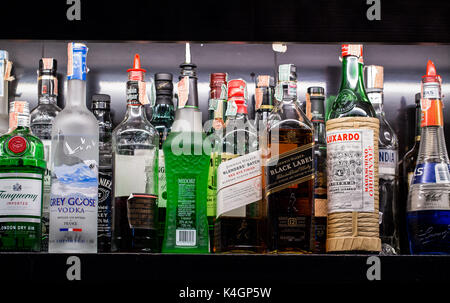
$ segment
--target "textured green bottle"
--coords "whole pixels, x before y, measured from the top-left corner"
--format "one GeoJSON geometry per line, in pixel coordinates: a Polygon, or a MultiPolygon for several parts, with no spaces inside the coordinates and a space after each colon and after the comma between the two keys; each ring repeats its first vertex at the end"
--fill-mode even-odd
{"type": "Polygon", "coordinates": [[[201,112],[198,108],[197,78],[194,64],[190,63],[189,44],[187,44],[186,62],[180,66],[182,70],[178,87],[178,106],[172,130],[163,145],[165,160],[165,168],[167,188],[167,203],[165,231],[162,252],[167,253],[208,253],[210,248],[209,241],[208,224],[206,207],[207,197],[207,185],[211,150],[205,151],[203,143],[208,142],[202,128],[202,119],[201,112]]]}
{"type": "Polygon", "coordinates": [[[10,124],[10,132],[0,137],[0,251],[40,251],[41,241],[41,225],[43,190],[43,179],[46,167],[43,144],[38,137],[32,135],[29,125],[29,110],[27,102],[15,101],[11,105],[10,124]]]}

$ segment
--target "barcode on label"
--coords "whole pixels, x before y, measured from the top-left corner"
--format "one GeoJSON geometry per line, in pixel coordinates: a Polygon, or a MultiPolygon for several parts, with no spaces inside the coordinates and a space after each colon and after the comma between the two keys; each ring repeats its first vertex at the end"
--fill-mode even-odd
{"type": "Polygon", "coordinates": [[[440,163],[442,164],[436,164],[435,168],[436,182],[437,183],[450,183],[450,173],[447,164],[440,163]]]}
{"type": "Polygon", "coordinates": [[[176,245],[179,246],[195,246],[196,244],[196,230],[185,230],[177,229],[176,232],[176,245]]]}

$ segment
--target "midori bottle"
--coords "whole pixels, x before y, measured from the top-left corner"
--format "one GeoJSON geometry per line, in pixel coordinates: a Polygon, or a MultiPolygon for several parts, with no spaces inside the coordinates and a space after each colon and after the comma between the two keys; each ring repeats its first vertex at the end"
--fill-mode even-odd
{"type": "Polygon", "coordinates": [[[52,129],[51,158],[50,156],[52,178],[50,206],[50,219],[49,252],[54,253],[97,253],[98,182],[99,140],[98,122],[95,117],[86,107],[86,76],[87,72],[86,59],[88,48],[82,43],[68,43],[67,105],[55,118],[52,129]]]}
{"type": "Polygon", "coordinates": [[[421,128],[421,138],[418,157],[414,174],[409,191],[407,209],[407,224],[410,249],[412,254],[450,254],[450,165],[444,137],[443,105],[441,91],[441,77],[437,75],[435,67],[432,61],[428,61],[426,75],[422,77],[421,104],[422,113],[421,128]]]}
{"type": "Polygon", "coordinates": [[[165,164],[167,188],[167,201],[166,222],[162,253],[209,253],[209,241],[208,224],[206,208],[207,194],[207,187],[211,148],[202,127],[202,114],[198,107],[198,99],[196,65],[191,62],[189,44],[186,44],[186,62],[180,65],[181,69],[178,86],[178,106],[172,130],[163,145],[163,149],[165,157],[165,164]]]}

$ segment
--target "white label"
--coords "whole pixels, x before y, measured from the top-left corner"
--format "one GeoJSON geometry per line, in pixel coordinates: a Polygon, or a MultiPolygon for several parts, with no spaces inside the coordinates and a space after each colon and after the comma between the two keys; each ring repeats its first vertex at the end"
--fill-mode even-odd
{"type": "Polygon", "coordinates": [[[367,129],[346,129],[342,130],[331,131],[327,133],[328,197],[328,213],[341,212],[374,212],[375,176],[374,135],[373,130],[367,129]]]}
{"type": "Polygon", "coordinates": [[[450,174],[448,166],[446,163],[440,163],[435,165],[435,169],[436,183],[450,183],[450,174]]]}
{"type": "Polygon", "coordinates": [[[379,174],[381,178],[383,174],[384,175],[389,175],[393,176],[396,174],[397,160],[398,159],[397,152],[396,150],[380,149],[379,152],[379,174]]]}
{"type": "Polygon", "coordinates": [[[369,93],[368,96],[369,99],[372,104],[381,104],[382,102],[382,95],[381,93],[377,93],[373,92],[375,93],[369,93]]]}
{"type": "MultiPolygon", "coordinates": [[[[40,175],[23,173],[19,176],[16,174],[0,174],[0,215],[5,216],[12,216],[23,215],[41,217],[42,189],[42,180],[40,175]]],[[[23,218],[24,221],[28,222],[32,222],[30,218],[23,218]]],[[[11,221],[9,218],[7,221],[11,221]]]]}
{"type": "MultiPolygon", "coordinates": [[[[438,84],[434,85],[433,84],[423,85],[423,98],[430,99],[440,99],[440,93],[439,86],[438,84]]],[[[426,109],[421,109],[424,110],[426,109]]]]}
{"type": "Polygon", "coordinates": [[[194,229],[190,230],[178,229],[176,231],[176,245],[179,246],[195,246],[196,244],[196,230],[194,229]]]}
{"type": "Polygon", "coordinates": [[[217,195],[217,217],[222,215],[240,217],[245,217],[245,206],[262,199],[261,174],[261,155],[260,151],[256,151],[249,154],[232,159],[224,162],[219,165],[217,173],[218,182],[217,186],[218,190],[217,195]]]}
{"type": "Polygon", "coordinates": [[[123,196],[128,196],[132,193],[148,193],[147,190],[148,182],[152,183],[153,173],[152,169],[155,156],[154,150],[135,150],[134,155],[121,155],[116,153],[114,158],[115,180],[114,185],[116,197],[123,196]]]}
{"type": "Polygon", "coordinates": [[[162,149],[159,150],[158,172],[159,170],[158,179],[158,207],[166,208],[167,198],[167,188],[165,170],[165,163],[164,154],[162,149]]]}

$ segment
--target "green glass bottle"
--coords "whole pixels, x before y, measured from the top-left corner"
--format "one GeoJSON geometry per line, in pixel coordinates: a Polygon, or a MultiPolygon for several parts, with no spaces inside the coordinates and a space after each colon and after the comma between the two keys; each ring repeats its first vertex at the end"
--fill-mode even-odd
{"type": "Polygon", "coordinates": [[[363,68],[362,45],[342,45],[342,66],[341,83],[338,95],[334,101],[331,109],[328,114],[328,120],[331,119],[347,117],[376,117],[376,114],[365,90],[363,78],[363,68]]]}
{"type": "Polygon", "coordinates": [[[0,137],[0,251],[40,251],[41,243],[41,228],[43,189],[43,181],[46,165],[44,158],[44,146],[40,139],[32,134],[30,127],[30,115],[28,103],[23,101],[16,101],[11,103],[10,124],[10,132],[0,137]]]}
{"type": "Polygon", "coordinates": [[[165,157],[165,166],[167,189],[166,223],[162,253],[208,253],[210,248],[206,207],[207,197],[207,185],[211,150],[202,127],[202,116],[198,106],[197,78],[195,69],[196,65],[192,63],[190,59],[189,44],[186,44],[186,62],[180,65],[182,69],[178,86],[178,105],[172,130],[163,145],[163,149],[165,157]],[[203,143],[206,142],[204,149],[203,143]]]}

